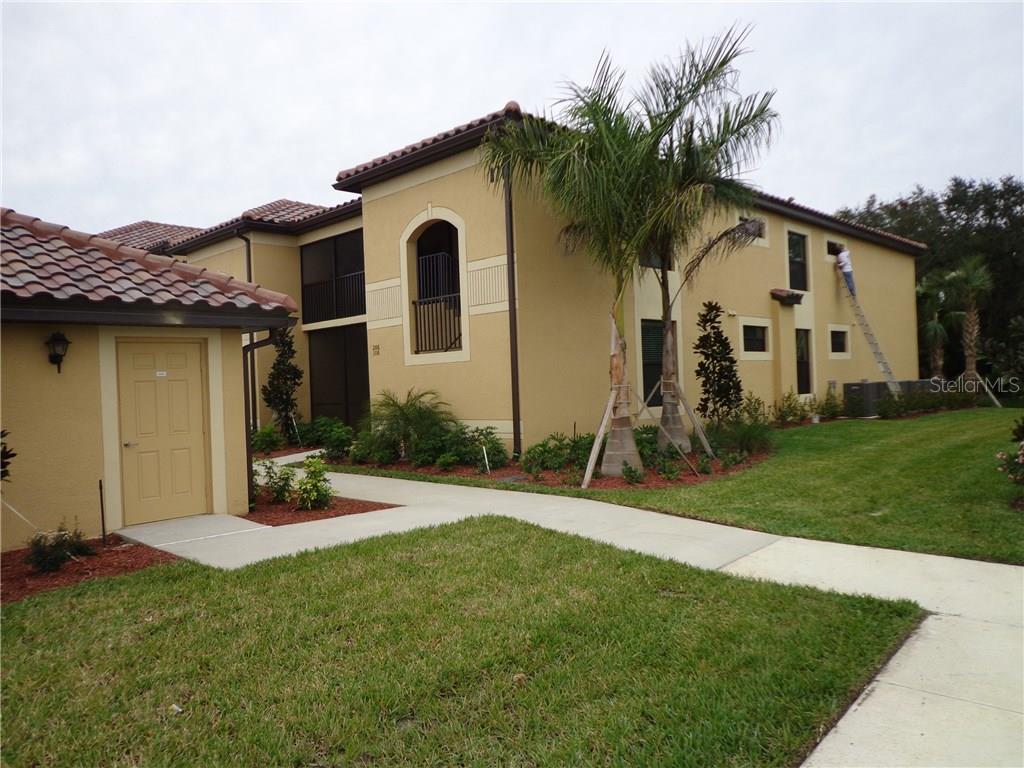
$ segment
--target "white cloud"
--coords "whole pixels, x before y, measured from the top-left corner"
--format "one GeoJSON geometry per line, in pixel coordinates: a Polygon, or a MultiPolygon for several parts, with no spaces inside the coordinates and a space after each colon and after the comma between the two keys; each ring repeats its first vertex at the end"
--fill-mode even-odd
{"type": "Polygon", "coordinates": [[[174,5],[18,5],[3,5],[3,204],[94,232],[143,217],[204,226],[280,196],[331,204],[345,197],[330,188],[335,172],[498,108],[514,97],[528,110],[550,106],[565,79],[586,80],[601,50],[607,48],[635,83],[653,59],[673,54],[687,41],[719,32],[734,21],[754,23],[750,54],[741,62],[744,89],[776,89],[783,132],[751,177],[767,190],[828,210],[860,201],[872,192],[891,197],[919,184],[940,188],[952,174],[989,177],[1022,172],[1022,62],[1024,58],[1021,4],[537,5],[174,5]]]}

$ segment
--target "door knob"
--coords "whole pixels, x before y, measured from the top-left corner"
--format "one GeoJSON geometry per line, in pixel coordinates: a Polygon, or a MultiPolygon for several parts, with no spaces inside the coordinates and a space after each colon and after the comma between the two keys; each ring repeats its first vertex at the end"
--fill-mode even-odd
{"type": "Polygon", "coordinates": [[[138,443],[134,442],[124,442],[122,447],[130,448],[128,447],[133,447],[138,445],[138,443]]]}

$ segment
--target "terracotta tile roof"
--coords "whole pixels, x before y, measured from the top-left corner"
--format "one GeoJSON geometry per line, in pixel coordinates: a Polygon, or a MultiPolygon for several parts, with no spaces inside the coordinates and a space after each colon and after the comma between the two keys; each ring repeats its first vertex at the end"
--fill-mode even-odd
{"type": "Polygon", "coordinates": [[[868,226],[805,206],[794,202],[792,198],[784,198],[764,193],[758,193],[758,197],[762,202],[768,204],[762,207],[780,206],[796,212],[801,212],[810,217],[822,220],[825,224],[832,223],[901,244],[912,250],[921,251],[927,250],[926,244],[883,230],[868,226]]]}
{"type": "Polygon", "coordinates": [[[520,117],[522,113],[519,104],[511,100],[502,109],[404,147],[354,167],[341,171],[337,174],[335,188],[350,191],[359,191],[361,184],[360,178],[370,177],[371,173],[387,166],[399,164],[403,160],[426,154],[432,149],[454,144],[461,150],[462,139],[472,142],[482,138],[490,127],[509,118],[520,117]]]}
{"type": "Polygon", "coordinates": [[[3,295],[23,299],[47,298],[64,301],[77,299],[92,302],[148,303],[158,305],[294,312],[298,306],[289,296],[238,280],[230,276],[78,231],[0,207],[3,237],[0,259],[3,295]]]}
{"type": "Polygon", "coordinates": [[[212,241],[230,235],[237,229],[247,229],[246,225],[290,232],[302,232],[307,225],[315,225],[318,220],[357,213],[361,205],[361,200],[348,201],[334,206],[325,206],[284,199],[280,199],[275,201],[243,211],[241,215],[204,229],[200,229],[171,241],[168,246],[169,251],[176,252],[200,242],[212,241]]]}
{"type": "Polygon", "coordinates": [[[98,233],[99,237],[129,246],[152,252],[163,250],[173,241],[199,233],[203,230],[197,227],[169,224],[144,220],[98,233]]]}

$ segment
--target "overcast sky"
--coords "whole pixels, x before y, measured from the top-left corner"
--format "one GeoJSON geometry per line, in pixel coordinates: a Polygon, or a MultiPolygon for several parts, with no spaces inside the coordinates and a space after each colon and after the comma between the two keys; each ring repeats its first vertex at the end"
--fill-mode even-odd
{"type": "Polygon", "coordinates": [[[940,189],[951,176],[988,177],[1022,173],[1024,35],[1021,3],[883,4],[374,5],[160,4],[23,5],[3,3],[3,85],[2,204],[87,231],[99,231],[143,218],[204,227],[280,197],[331,205],[347,198],[330,187],[336,172],[517,101],[528,111],[549,108],[566,79],[586,81],[604,47],[636,83],[650,62],[737,22],[753,24],[748,53],[740,62],[742,90],[775,89],[782,132],[750,177],[764,190],[828,211],[862,201],[871,193],[892,198],[917,184],[940,189]]]}

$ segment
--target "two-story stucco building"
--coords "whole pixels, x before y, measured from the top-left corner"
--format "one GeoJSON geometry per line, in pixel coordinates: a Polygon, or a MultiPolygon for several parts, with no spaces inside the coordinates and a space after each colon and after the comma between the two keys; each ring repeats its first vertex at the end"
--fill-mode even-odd
{"type": "MultiPolygon", "coordinates": [[[[462,419],[473,425],[492,425],[519,448],[555,431],[594,431],[607,397],[609,280],[581,254],[567,254],[559,238],[561,224],[531,190],[492,184],[479,163],[479,147],[488,131],[521,114],[512,102],[502,110],[337,174],[333,187],[360,197],[330,208],[282,200],[249,210],[237,218],[203,230],[142,222],[102,233],[110,239],[144,238],[138,245],[183,258],[296,297],[300,304],[296,331],[298,362],[307,373],[298,397],[302,416],[335,415],[353,423],[365,410],[369,397],[386,388],[401,393],[413,387],[436,389],[462,419]]],[[[914,256],[925,247],[907,239],[845,221],[784,199],[761,194],[754,210],[735,213],[763,221],[763,237],[735,255],[706,267],[675,305],[683,388],[693,402],[700,398],[693,351],[697,315],[704,301],[715,300],[726,310],[725,329],[736,350],[744,388],[773,403],[788,391],[823,397],[830,384],[881,378],[834,271],[834,244],[845,244],[855,263],[860,299],[897,379],[917,378],[914,256]]],[[[656,279],[640,269],[627,299],[629,373],[633,386],[646,395],[660,379],[661,307],[656,279]]],[[[249,387],[255,396],[272,360],[273,348],[257,348],[249,387]]],[[[264,407],[252,420],[267,424],[270,415],[264,407]]]]}

